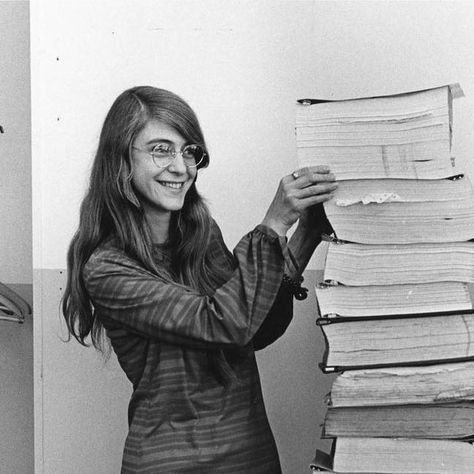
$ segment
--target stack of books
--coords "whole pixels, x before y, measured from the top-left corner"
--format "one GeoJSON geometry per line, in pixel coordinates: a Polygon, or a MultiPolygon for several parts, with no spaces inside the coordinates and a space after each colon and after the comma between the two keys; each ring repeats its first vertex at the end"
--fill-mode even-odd
{"type": "Polygon", "coordinates": [[[333,101],[303,99],[298,106],[296,128],[299,166],[329,165],[339,183],[333,199],[324,204],[325,210],[334,231],[323,243],[318,253],[323,272],[316,290],[319,315],[317,322],[326,338],[326,353],[320,367],[326,372],[338,372],[327,399],[328,406],[323,427],[323,436],[334,439],[331,454],[317,452],[311,469],[342,473],[428,473],[473,474],[474,468],[474,382],[474,191],[468,176],[460,171],[452,154],[452,99],[463,95],[459,84],[389,96],[333,101]]]}

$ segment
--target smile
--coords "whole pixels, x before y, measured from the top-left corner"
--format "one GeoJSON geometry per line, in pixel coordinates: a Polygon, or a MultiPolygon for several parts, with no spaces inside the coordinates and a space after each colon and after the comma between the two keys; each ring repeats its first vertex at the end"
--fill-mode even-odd
{"type": "Polygon", "coordinates": [[[184,182],[173,182],[161,181],[157,181],[163,186],[168,187],[174,189],[180,189],[184,186],[184,182]]]}

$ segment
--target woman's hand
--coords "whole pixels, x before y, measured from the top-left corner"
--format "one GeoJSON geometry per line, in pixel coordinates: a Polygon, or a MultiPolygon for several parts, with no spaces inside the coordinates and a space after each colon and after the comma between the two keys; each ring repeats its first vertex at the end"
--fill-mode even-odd
{"type": "Polygon", "coordinates": [[[331,174],[328,166],[314,166],[312,167],[302,168],[289,175],[282,178],[275,196],[268,210],[262,223],[276,231],[279,235],[284,236],[294,223],[301,217],[307,222],[309,216],[308,209],[329,200],[337,186],[334,175],[331,174]]]}

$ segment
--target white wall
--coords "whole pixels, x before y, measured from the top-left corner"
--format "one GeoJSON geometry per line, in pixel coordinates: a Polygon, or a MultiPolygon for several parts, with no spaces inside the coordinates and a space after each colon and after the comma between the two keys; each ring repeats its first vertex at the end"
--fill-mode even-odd
{"type": "MultiPolygon", "coordinates": [[[[296,167],[293,122],[295,99],[306,96],[345,97],[355,94],[377,94],[422,88],[457,81],[461,82],[467,96],[456,119],[456,126],[472,124],[474,96],[474,63],[472,59],[474,11],[469,2],[412,2],[240,1],[111,1],[38,0],[33,2],[35,131],[34,136],[37,159],[43,158],[41,167],[35,174],[36,192],[41,179],[41,200],[35,199],[34,228],[42,228],[46,246],[35,238],[34,267],[57,268],[63,267],[66,247],[77,222],[78,207],[101,122],[113,99],[126,87],[147,83],[171,89],[184,96],[198,112],[210,146],[213,162],[200,181],[200,188],[209,199],[217,218],[226,225],[229,244],[235,243],[243,231],[261,219],[280,176],[296,167]]],[[[474,145],[474,139],[464,127],[462,151],[468,156],[474,145]]]]}
{"type": "MultiPolygon", "coordinates": [[[[459,81],[468,97],[455,103],[455,132],[457,158],[466,162],[468,170],[474,170],[470,157],[473,146],[474,65],[471,57],[474,49],[474,6],[469,2],[262,1],[90,1],[32,0],[33,121],[34,265],[40,287],[46,271],[64,268],[66,248],[77,224],[78,209],[101,123],[108,107],[121,90],[137,84],[150,84],[174,90],[188,100],[199,115],[211,152],[211,166],[200,175],[198,186],[208,199],[230,247],[262,218],[280,177],[296,168],[294,129],[295,100],[302,97],[349,97],[355,95],[374,95],[423,88],[459,81]]],[[[316,407],[328,382],[316,369],[323,341],[313,325],[314,314],[309,301],[297,309],[297,320],[284,339],[262,354],[260,360],[269,414],[278,440],[286,474],[304,472],[317,442],[322,413],[316,407]],[[301,376],[296,384],[294,374],[301,376]]],[[[79,444],[92,436],[101,437],[111,430],[94,426],[94,430],[47,421],[48,397],[68,398],[72,393],[85,404],[88,390],[101,381],[95,370],[89,370],[89,379],[78,378],[67,366],[67,356],[77,365],[91,363],[81,351],[69,349],[49,338],[46,346],[44,331],[53,331],[59,315],[44,312],[35,323],[37,374],[47,371],[65,379],[64,389],[37,376],[37,431],[40,435],[43,417],[48,430],[57,432],[58,442],[75,435],[79,444]]],[[[45,463],[54,454],[37,439],[45,463]]],[[[116,405],[100,404],[111,417],[116,405]]],[[[42,295],[35,288],[35,300],[40,306],[42,295]]],[[[89,452],[98,459],[104,453],[89,452]]]]}

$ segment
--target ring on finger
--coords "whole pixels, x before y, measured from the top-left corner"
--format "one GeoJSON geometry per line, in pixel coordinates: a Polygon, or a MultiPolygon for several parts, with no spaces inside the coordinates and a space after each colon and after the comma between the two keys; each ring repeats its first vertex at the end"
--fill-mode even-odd
{"type": "Polygon", "coordinates": [[[292,175],[292,176],[295,180],[298,179],[299,175],[300,174],[296,171],[293,171],[291,175],[292,175]]]}

